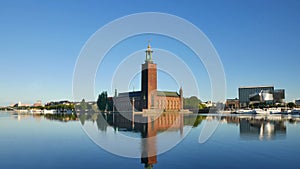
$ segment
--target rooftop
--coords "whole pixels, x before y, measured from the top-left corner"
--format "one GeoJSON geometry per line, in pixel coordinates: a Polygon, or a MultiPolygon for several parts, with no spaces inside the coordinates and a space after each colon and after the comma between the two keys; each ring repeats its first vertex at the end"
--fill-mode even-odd
{"type": "Polygon", "coordinates": [[[160,96],[174,97],[178,97],[180,95],[176,92],[166,91],[157,91],[157,95],[160,96]]]}
{"type": "MultiPolygon", "coordinates": [[[[168,91],[157,91],[157,95],[160,96],[174,97],[178,97],[180,95],[176,92],[168,91]]],[[[134,92],[129,92],[119,93],[119,95],[117,96],[122,97],[139,97],[141,95],[141,91],[136,91],[134,92]]]]}
{"type": "Polygon", "coordinates": [[[141,95],[141,91],[137,91],[133,92],[129,92],[119,93],[119,95],[117,96],[122,97],[129,97],[127,96],[132,97],[139,97],[141,95]]]}
{"type": "Polygon", "coordinates": [[[269,85],[271,86],[263,85],[261,86],[241,86],[238,88],[274,88],[274,86],[269,85]]]}

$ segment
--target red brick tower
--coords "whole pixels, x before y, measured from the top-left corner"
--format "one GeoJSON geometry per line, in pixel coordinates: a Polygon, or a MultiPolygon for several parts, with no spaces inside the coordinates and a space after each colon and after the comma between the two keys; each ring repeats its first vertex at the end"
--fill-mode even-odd
{"type": "Polygon", "coordinates": [[[155,107],[154,103],[155,103],[156,92],[157,88],[157,65],[153,63],[152,59],[152,55],[153,51],[151,49],[150,44],[148,44],[148,47],[146,51],[146,59],[144,64],[142,64],[142,76],[141,80],[142,80],[141,84],[142,94],[141,99],[143,104],[142,105],[142,109],[148,109],[153,108],[155,107]]]}

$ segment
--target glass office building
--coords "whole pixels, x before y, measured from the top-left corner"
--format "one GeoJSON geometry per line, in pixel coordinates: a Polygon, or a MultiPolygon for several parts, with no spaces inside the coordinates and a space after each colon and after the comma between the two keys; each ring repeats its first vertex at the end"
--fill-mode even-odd
{"type": "Polygon", "coordinates": [[[241,107],[245,107],[249,105],[250,102],[249,97],[249,96],[254,94],[256,93],[260,93],[262,91],[269,91],[270,93],[274,93],[274,86],[246,86],[242,87],[239,87],[238,92],[240,105],[241,107]]]}

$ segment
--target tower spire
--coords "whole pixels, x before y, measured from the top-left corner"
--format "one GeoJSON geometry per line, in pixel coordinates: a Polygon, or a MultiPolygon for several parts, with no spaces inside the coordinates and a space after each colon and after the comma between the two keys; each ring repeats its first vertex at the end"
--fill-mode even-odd
{"type": "Polygon", "coordinates": [[[150,42],[148,42],[148,46],[146,52],[145,50],[146,54],[146,58],[145,62],[148,62],[153,63],[152,58],[152,54],[153,52],[150,45],[150,42]]]}

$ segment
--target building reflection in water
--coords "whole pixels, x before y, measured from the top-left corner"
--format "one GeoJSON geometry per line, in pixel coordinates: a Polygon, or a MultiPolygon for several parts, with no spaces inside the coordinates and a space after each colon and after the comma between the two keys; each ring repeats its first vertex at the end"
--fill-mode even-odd
{"type": "Polygon", "coordinates": [[[240,137],[241,139],[254,140],[258,140],[256,139],[263,140],[283,139],[284,139],[286,135],[286,127],[283,120],[277,120],[259,119],[261,120],[253,119],[240,119],[239,125],[240,127],[240,137]]]}
{"type": "Polygon", "coordinates": [[[79,118],[83,126],[86,120],[91,120],[97,123],[98,129],[102,131],[106,131],[109,126],[113,127],[116,132],[120,131],[126,134],[126,132],[136,132],[140,133],[140,138],[148,138],[146,139],[142,139],[141,146],[141,162],[145,168],[153,168],[153,165],[157,163],[157,135],[161,132],[168,130],[169,131],[174,131],[180,133],[181,137],[183,134],[184,126],[190,126],[194,127],[198,126],[205,117],[201,116],[189,115],[185,115],[181,113],[175,112],[170,112],[166,113],[163,113],[159,116],[151,114],[134,114],[130,113],[125,115],[118,113],[109,113],[111,114],[103,113],[84,113],[79,115],[79,118]],[[98,116],[103,116],[104,118],[99,118],[98,116]],[[102,121],[104,119],[106,120],[106,122],[102,121]]]}
{"type": "Polygon", "coordinates": [[[283,118],[280,116],[258,116],[260,115],[254,116],[251,115],[247,116],[226,116],[222,117],[222,120],[228,123],[238,124],[239,128],[240,138],[243,140],[265,140],[284,139],[286,136],[286,128],[285,121],[288,119],[283,118]]]}
{"type": "Polygon", "coordinates": [[[275,116],[256,116],[252,115],[246,116],[240,116],[236,115],[228,116],[217,116],[211,115],[207,116],[195,115],[190,115],[178,113],[163,113],[158,117],[152,114],[133,114],[107,113],[85,112],[79,114],[79,119],[84,127],[84,125],[86,120],[91,121],[96,124],[99,131],[106,132],[108,127],[112,127],[116,133],[120,132],[131,137],[133,136],[141,138],[148,138],[146,139],[142,139],[140,150],[141,156],[141,163],[143,163],[145,168],[152,168],[157,162],[157,153],[158,141],[156,136],[163,131],[167,132],[172,131],[178,132],[182,136],[184,132],[184,126],[197,127],[204,120],[208,122],[212,120],[219,120],[223,123],[234,124],[239,128],[239,135],[242,140],[265,140],[284,139],[286,136],[286,127],[285,122],[293,123],[293,120],[280,116],[273,117],[275,116]],[[139,135],[133,134],[131,133],[139,133],[139,135]],[[99,118],[101,116],[104,118],[99,118]]]}

